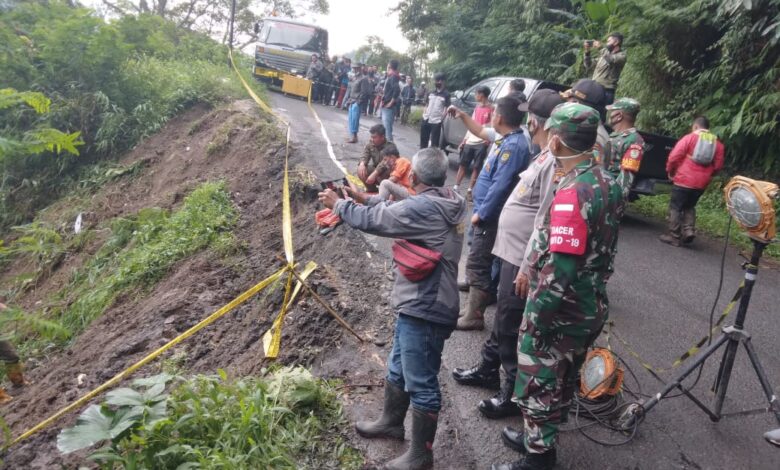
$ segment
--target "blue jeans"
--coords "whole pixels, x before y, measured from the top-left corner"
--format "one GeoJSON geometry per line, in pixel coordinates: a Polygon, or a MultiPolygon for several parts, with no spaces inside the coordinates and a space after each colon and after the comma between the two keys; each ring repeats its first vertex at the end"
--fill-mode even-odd
{"type": "Polygon", "coordinates": [[[384,106],[381,110],[381,119],[384,126],[386,130],[386,137],[387,141],[393,142],[393,126],[395,114],[395,108],[384,108],[384,106]]]}
{"type": "Polygon", "coordinates": [[[349,107],[348,117],[349,129],[350,134],[356,135],[359,129],[360,109],[358,103],[354,101],[349,107]]]}
{"type": "Polygon", "coordinates": [[[441,408],[441,393],[438,380],[444,343],[451,335],[454,328],[399,313],[397,320],[393,342],[393,346],[388,359],[388,369],[387,380],[410,394],[410,400],[413,407],[419,411],[438,413],[441,408]]]}

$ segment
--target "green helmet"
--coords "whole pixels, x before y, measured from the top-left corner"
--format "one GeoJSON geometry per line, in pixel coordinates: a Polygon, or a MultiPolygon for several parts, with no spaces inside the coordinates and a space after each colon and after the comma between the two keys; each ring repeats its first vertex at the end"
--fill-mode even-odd
{"type": "Polygon", "coordinates": [[[606,106],[606,109],[611,110],[619,110],[624,111],[635,116],[639,113],[640,109],[640,103],[636,100],[632,98],[620,98],[611,105],[606,106]]]}

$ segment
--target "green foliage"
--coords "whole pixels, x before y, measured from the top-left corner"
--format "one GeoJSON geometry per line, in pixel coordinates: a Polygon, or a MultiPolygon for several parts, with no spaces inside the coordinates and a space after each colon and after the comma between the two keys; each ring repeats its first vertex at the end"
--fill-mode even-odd
{"type": "MultiPolygon", "coordinates": [[[[31,220],[38,209],[70,189],[84,166],[108,160],[131,148],[140,140],[156,132],[173,116],[195,103],[213,104],[245,96],[240,83],[226,64],[226,48],[204,34],[195,32],[153,13],[121,17],[108,23],[90,9],[73,7],[63,0],[6,3],[0,23],[0,85],[11,88],[0,90],[0,230],[31,220]],[[78,159],[67,154],[80,155],[78,159]]],[[[239,54],[238,63],[245,68],[249,60],[239,54]]]]}
{"type": "Polygon", "coordinates": [[[338,429],[345,424],[341,409],[331,384],[313,378],[309,372],[301,368],[282,368],[266,377],[230,380],[221,369],[218,376],[198,376],[181,382],[166,396],[163,385],[172,378],[168,375],[135,381],[134,385],[148,388],[141,392],[128,388],[112,391],[102,406],[93,405],[84,412],[74,428],[63,430],[58,439],[58,448],[64,453],[88,447],[107,440],[108,444],[88,457],[102,468],[279,468],[360,468],[362,460],[356,451],[346,446],[338,429]]]}
{"type": "MultiPolygon", "coordinates": [[[[715,179],[701,197],[696,207],[697,216],[696,225],[697,231],[719,238],[725,237],[728,227],[730,217],[723,198],[723,188],[727,180],[721,179],[715,179]]],[[[670,197],[668,192],[670,188],[666,188],[660,195],[649,197],[642,197],[630,205],[631,210],[647,216],[662,219],[667,217],[670,197]]],[[[730,243],[747,250],[752,249],[752,240],[732,221],[730,233],[730,243]]],[[[780,260],[780,247],[776,244],[770,244],[764,252],[768,255],[780,260]]],[[[776,212],[780,221],[780,202],[776,206],[776,212]]]]}
{"type": "Polygon", "coordinates": [[[780,177],[780,91],[777,84],[780,79],[780,0],[484,0],[453,2],[445,0],[402,0],[397,7],[401,28],[410,41],[435,57],[431,67],[448,72],[451,89],[462,88],[488,76],[503,75],[523,76],[569,83],[589,75],[583,65],[582,41],[592,39],[604,40],[610,32],[618,31],[624,34],[628,60],[620,81],[618,95],[635,97],[643,104],[638,125],[646,131],[678,136],[687,132],[695,115],[706,114],[727,147],[727,165],[732,169],[765,179],[780,177]]]}
{"type": "Polygon", "coordinates": [[[9,256],[25,256],[34,263],[34,278],[48,274],[63,258],[66,252],[66,245],[58,231],[39,221],[25,225],[12,228],[20,235],[7,250],[9,256]]]}
{"type": "MultiPolygon", "coordinates": [[[[81,270],[75,272],[69,283],[56,297],[57,302],[46,307],[41,314],[48,322],[38,324],[42,328],[17,328],[14,334],[14,342],[25,355],[38,355],[51,346],[62,345],[70,338],[80,333],[94,320],[110,308],[117,298],[137,290],[148,289],[161,279],[175,263],[211,245],[227,253],[230,249],[230,231],[238,220],[237,212],[223,183],[204,183],[187,196],[178,210],[172,213],[158,208],[145,208],[132,217],[114,219],[110,225],[111,236],[81,270]],[[52,334],[41,329],[50,326],[52,334]]],[[[61,238],[58,234],[36,222],[26,229],[28,233],[16,241],[9,250],[23,251],[29,256],[35,256],[42,265],[62,252],[61,238]]],[[[26,277],[22,282],[30,282],[36,278],[26,277]]],[[[37,317],[23,317],[28,322],[37,317]]]]}

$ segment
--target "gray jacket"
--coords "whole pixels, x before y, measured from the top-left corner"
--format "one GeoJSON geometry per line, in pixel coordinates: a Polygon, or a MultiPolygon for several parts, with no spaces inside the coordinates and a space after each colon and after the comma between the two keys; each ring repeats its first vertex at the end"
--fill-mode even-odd
{"type": "Polygon", "coordinates": [[[459,308],[459,295],[457,287],[458,264],[460,259],[465,228],[466,204],[464,198],[447,188],[430,188],[418,194],[398,202],[384,201],[375,196],[370,198],[365,207],[346,200],[339,200],[333,209],[345,223],[359,230],[378,236],[404,239],[442,253],[440,263],[429,277],[419,282],[410,282],[395,268],[395,280],[392,296],[393,305],[398,313],[453,327],[457,324],[459,308]]]}

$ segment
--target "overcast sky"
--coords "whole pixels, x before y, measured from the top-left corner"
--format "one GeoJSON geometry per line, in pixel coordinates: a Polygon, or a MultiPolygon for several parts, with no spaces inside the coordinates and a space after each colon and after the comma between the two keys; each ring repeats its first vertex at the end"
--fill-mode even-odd
{"type": "MultiPolygon", "coordinates": [[[[373,0],[360,2],[356,0],[329,0],[330,10],[329,15],[315,15],[309,14],[301,15],[300,20],[312,23],[325,28],[329,31],[329,54],[338,55],[353,51],[366,43],[366,37],[372,35],[379,36],[386,45],[399,52],[406,52],[409,45],[408,41],[404,38],[398,26],[398,15],[394,13],[390,15],[389,10],[398,4],[400,0],[373,0]]],[[[82,4],[99,9],[103,7],[101,0],[81,0],[82,4]]]]}
{"type": "Polygon", "coordinates": [[[404,38],[398,26],[398,17],[396,13],[390,14],[389,10],[398,4],[399,0],[374,0],[361,2],[353,0],[329,0],[330,10],[329,15],[305,15],[305,19],[329,30],[329,51],[331,55],[340,55],[354,50],[366,43],[366,37],[372,35],[380,36],[386,45],[399,52],[406,52],[409,45],[408,41],[404,38]]]}

